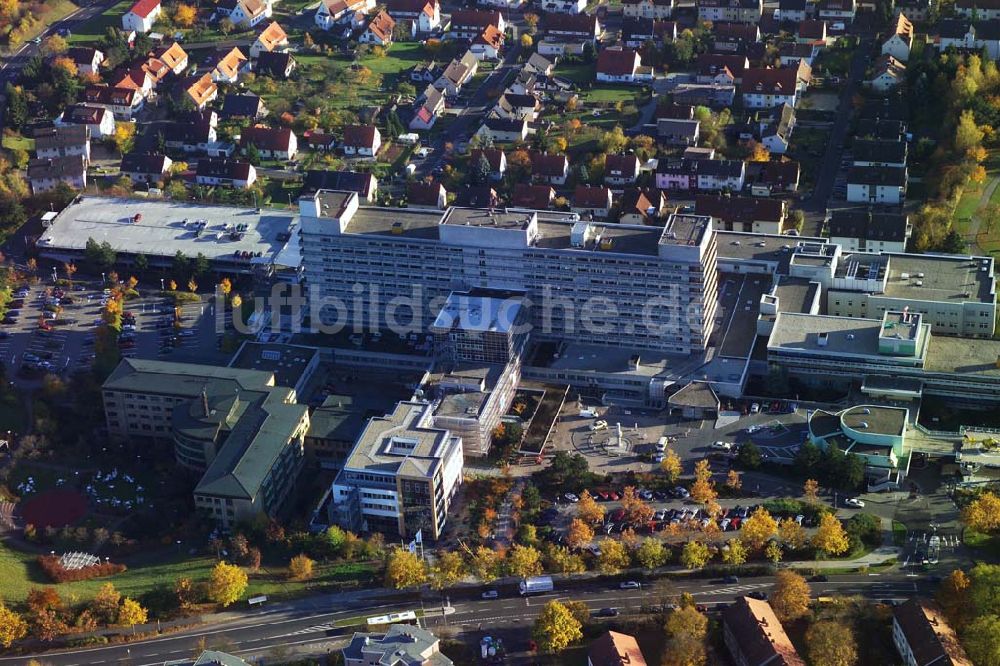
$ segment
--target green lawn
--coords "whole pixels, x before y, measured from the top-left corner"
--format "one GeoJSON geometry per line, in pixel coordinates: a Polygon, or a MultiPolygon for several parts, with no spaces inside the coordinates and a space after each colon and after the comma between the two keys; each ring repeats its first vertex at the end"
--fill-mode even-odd
{"type": "MultiPolygon", "coordinates": [[[[56,586],[63,598],[74,597],[83,602],[91,598],[104,582],[112,582],[121,593],[136,598],[161,586],[172,587],[178,578],[187,577],[195,581],[207,579],[216,559],[208,557],[189,557],[185,554],[176,553],[108,578],[60,584],[56,586]]],[[[316,564],[314,579],[303,582],[286,581],[283,568],[267,572],[264,566],[258,574],[252,574],[245,598],[263,594],[273,598],[293,596],[313,587],[356,580],[363,586],[370,583],[373,572],[372,566],[366,563],[345,563],[330,565],[316,564]]],[[[31,587],[52,584],[36,563],[36,556],[11,549],[0,543],[0,599],[16,604],[24,601],[31,587]]]]}
{"type": "Polygon", "coordinates": [[[22,149],[29,152],[34,150],[34,139],[17,135],[7,135],[2,137],[2,147],[9,150],[22,149]]]}
{"type": "Polygon", "coordinates": [[[579,84],[583,84],[595,81],[595,64],[578,63],[562,63],[558,64],[554,71],[554,75],[565,78],[579,84]]]}
{"type": "Polygon", "coordinates": [[[613,104],[617,102],[630,102],[636,100],[642,93],[641,89],[634,86],[624,85],[599,85],[582,93],[581,97],[584,102],[595,104],[613,104]]]}
{"type": "Polygon", "coordinates": [[[423,46],[418,42],[399,42],[393,44],[385,55],[380,57],[371,54],[361,59],[361,63],[376,73],[388,77],[393,77],[413,67],[417,64],[427,59],[423,46]]]}
{"type": "Polygon", "coordinates": [[[123,0],[104,12],[78,25],[68,40],[72,44],[96,42],[104,37],[108,27],[121,27],[121,18],[134,3],[134,0],[123,0]]]}
{"type": "Polygon", "coordinates": [[[964,540],[964,544],[970,548],[976,549],[979,556],[987,555],[994,560],[1000,560],[1000,537],[983,533],[969,529],[965,531],[964,540]]]}

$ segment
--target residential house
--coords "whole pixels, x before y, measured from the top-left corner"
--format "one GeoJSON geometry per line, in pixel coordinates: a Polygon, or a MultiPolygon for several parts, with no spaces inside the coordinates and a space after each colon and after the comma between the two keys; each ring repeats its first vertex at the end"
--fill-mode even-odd
{"type": "Polygon", "coordinates": [[[657,139],[659,143],[670,146],[695,146],[698,142],[700,134],[700,121],[696,120],[664,118],[659,118],[657,122],[657,139]]]}
{"type": "Polygon", "coordinates": [[[87,127],[91,137],[104,138],[112,136],[115,132],[115,121],[113,113],[104,107],[79,104],[66,108],[54,122],[57,127],[75,125],[83,125],[87,127]]]}
{"type": "Polygon", "coordinates": [[[878,166],[903,167],[907,165],[908,151],[908,143],[904,140],[894,140],[855,138],[852,144],[852,157],[854,166],[878,166]]]}
{"type": "Polygon", "coordinates": [[[694,119],[694,105],[678,104],[666,97],[661,97],[654,112],[654,119],[658,120],[662,118],[689,120],[694,119]]]}
{"type": "Polygon", "coordinates": [[[711,195],[697,195],[695,199],[695,214],[712,216],[715,230],[775,234],[784,233],[788,210],[787,200],[777,198],[711,195]]]}
{"type": "Polygon", "coordinates": [[[631,83],[652,80],[653,76],[652,67],[643,67],[638,52],[626,47],[615,46],[602,49],[598,55],[596,70],[596,79],[600,82],[623,83],[631,83]]]}
{"type": "Polygon", "coordinates": [[[712,30],[713,48],[716,52],[731,53],[746,53],[752,46],[760,43],[762,38],[760,29],[756,23],[726,22],[721,22],[713,25],[712,30]]]}
{"type": "Polygon", "coordinates": [[[547,76],[551,76],[555,66],[555,62],[537,53],[532,53],[524,64],[521,70],[531,74],[547,76]]]}
{"type": "Polygon", "coordinates": [[[507,24],[501,12],[496,10],[473,10],[457,10],[452,13],[449,29],[449,35],[455,39],[473,40],[481,34],[490,25],[501,33],[505,32],[507,24]]]}
{"type": "Polygon", "coordinates": [[[892,33],[882,44],[881,53],[892,57],[899,61],[904,63],[908,61],[913,42],[914,34],[913,24],[901,13],[896,17],[895,28],[892,33]]]}
{"type": "Polygon", "coordinates": [[[224,99],[222,109],[219,116],[226,120],[237,118],[248,119],[252,121],[260,120],[268,114],[268,110],[264,104],[263,99],[257,95],[250,93],[243,94],[227,94],[224,99]]]}
{"type": "Polygon", "coordinates": [[[785,22],[797,24],[811,17],[814,7],[806,0],[779,0],[776,18],[785,24],[785,22]]]}
{"type": "Polygon", "coordinates": [[[38,159],[48,159],[69,156],[82,156],[87,164],[89,164],[91,155],[91,133],[89,127],[84,124],[77,125],[73,124],[36,129],[33,136],[35,143],[35,154],[38,159]]]}
{"type": "Polygon", "coordinates": [[[104,85],[89,85],[84,90],[82,97],[84,103],[90,106],[98,106],[108,110],[119,120],[130,120],[144,107],[145,99],[139,90],[111,87],[104,85]]]}
{"type": "Polygon", "coordinates": [[[740,88],[743,106],[747,108],[771,108],[785,104],[795,107],[808,85],[811,69],[806,63],[800,63],[799,67],[775,68],[763,68],[755,67],[745,70],[740,88]]]}
{"type": "Polygon", "coordinates": [[[250,48],[250,57],[256,60],[262,53],[269,52],[280,52],[288,49],[289,43],[288,36],[281,26],[276,21],[269,24],[258,36],[250,48]]]}
{"type": "Polygon", "coordinates": [[[85,188],[87,184],[87,171],[85,158],[81,155],[68,155],[61,157],[30,160],[27,169],[27,178],[30,184],[32,194],[37,195],[55,189],[62,184],[66,185],[75,190],[80,190],[85,188]]]}
{"type": "Polygon", "coordinates": [[[396,22],[385,9],[377,12],[370,20],[358,39],[359,43],[366,43],[381,46],[390,46],[393,40],[396,22]]]}
{"type": "Polygon", "coordinates": [[[453,661],[440,652],[439,639],[427,630],[407,624],[389,625],[387,632],[378,634],[355,633],[348,644],[341,650],[344,666],[370,666],[375,665],[398,666],[453,666],[453,661]]]}
{"type": "Polygon", "coordinates": [[[531,177],[534,182],[558,186],[565,185],[569,174],[570,163],[566,155],[558,154],[552,154],[532,150],[529,154],[531,163],[531,177]]]}
{"type": "Polygon", "coordinates": [[[606,219],[610,214],[613,204],[612,192],[608,187],[599,186],[576,185],[571,204],[571,211],[578,214],[582,217],[594,219],[606,219]]]}
{"type": "Polygon", "coordinates": [[[876,59],[873,68],[871,78],[866,82],[874,91],[885,94],[894,89],[902,83],[905,77],[906,67],[903,63],[899,61],[890,55],[883,54],[876,59]]]}
{"type": "Polygon", "coordinates": [[[108,87],[116,89],[125,89],[137,91],[144,98],[150,97],[154,87],[153,77],[140,65],[126,70],[118,70],[110,74],[108,78],[109,83],[108,87]]]}
{"type": "Polygon", "coordinates": [[[170,158],[162,154],[154,153],[144,153],[132,152],[123,156],[120,167],[121,174],[129,177],[136,184],[142,183],[155,184],[163,180],[168,173],[173,162],[170,158]]]}
{"type": "Polygon", "coordinates": [[[899,120],[876,118],[861,118],[858,122],[854,137],[857,138],[869,138],[886,140],[891,141],[905,141],[907,137],[906,124],[899,120]]]}
{"type": "Polygon", "coordinates": [[[623,20],[621,40],[624,45],[630,48],[638,49],[650,42],[658,43],[676,41],[678,34],[677,23],[673,21],[659,20],[643,18],[627,18],[623,20]]]}
{"type": "Polygon", "coordinates": [[[840,22],[846,25],[853,23],[857,10],[857,4],[856,0],[818,0],[817,7],[817,15],[819,19],[829,22],[840,22]]]}
{"type": "Polygon", "coordinates": [[[434,85],[448,95],[459,95],[464,85],[474,77],[478,69],[478,60],[471,51],[466,51],[462,56],[451,61],[434,85]]]}
{"type": "Polygon", "coordinates": [[[329,152],[335,149],[337,144],[337,138],[335,134],[318,130],[308,130],[303,134],[309,149],[319,152],[329,152]]]}
{"type": "Polygon", "coordinates": [[[240,72],[249,68],[250,62],[247,56],[237,47],[233,47],[231,50],[221,57],[212,71],[212,80],[218,83],[236,83],[238,79],[240,72]]]}
{"type": "Polygon", "coordinates": [[[912,598],[893,609],[893,626],[892,631],[893,641],[905,666],[972,666],[973,662],[967,656],[956,633],[939,607],[932,602],[916,598],[912,598]]]}
{"type": "Polygon", "coordinates": [[[743,188],[746,177],[746,164],[740,160],[698,159],[686,159],[676,160],[660,159],[655,170],[655,184],[659,190],[677,190],[686,191],[695,190],[740,192],[743,188]]]}
{"type": "Polygon", "coordinates": [[[770,196],[775,193],[796,192],[799,184],[801,171],[799,163],[791,160],[779,161],[773,161],[750,163],[747,167],[746,181],[751,187],[751,193],[755,196],[770,196]]]}
{"type": "Polygon", "coordinates": [[[1000,4],[995,0],[956,0],[954,7],[955,13],[963,18],[981,20],[995,20],[1000,19],[1000,4]]]}
{"type": "Polygon", "coordinates": [[[640,166],[638,158],[633,154],[622,155],[608,154],[605,158],[604,180],[605,184],[616,186],[621,186],[634,184],[638,178],[640,166]]]}
{"type": "Polygon", "coordinates": [[[474,208],[496,208],[499,204],[499,198],[496,191],[492,187],[486,186],[475,186],[467,185],[458,190],[455,202],[455,206],[474,208]]]}
{"type": "Polygon", "coordinates": [[[675,0],[623,0],[622,5],[622,12],[624,17],[629,18],[663,19],[667,19],[671,18],[675,4],[675,0]]]}
{"type": "Polygon", "coordinates": [[[491,180],[498,181],[502,179],[507,169],[507,161],[505,152],[501,149],[497,148],[483,148],[470,150],[469,166],[474,168],[484,156],[489,165],[489,177],[491,180]]]}
{"type": "Polygon", "coordinates": [[[511,202],[512,207],[536,210],[546,210],[551,207],[556,195],[552,186],[542,184],[536,185],[522,182],[515,185],[512,193],[511,202]]]}
{"type": "Polygon", "coordinates": [[[692,146],[685,148],[682,154],[682,157],[688,159],[715,159],[716,155],[716,150],[712,147],[702,147],[692,146]]]}
{"type": "Polygon", "coordinates": [[[441,13],[439,0],[388,0],[386,8],[392,17],[397,20],[408,19],[414,21],[418,33],[427,33],[435,30],[441,25],[441,13]]]}
{"type": "Polygon", "coordinates": [[[563,14],[576,15],[584,13],[587,7],[587,0],[541,0],[541,8],[548,13],[553,14],[563,14]]]}
{"type": "Polygon", "coordinates": [[[308,170],[305,175],[303,184],[302,195],[311,195],[321,190],[338,190],[356,192],[361,199],[370,203],[376,200],[378,189],[378,180],[370,173],[350,171],[334,171],[308,170]]]}
{"type": "Polygon", "coordinates": [[[828,36],[827,33],[827,22],[823,20],[817,20],[809,19],[800,22],[797,27],[796,36],[797,43],[804,43],[816,45],[821,47],[827,45],[828,36]]]}
{"type": "Polygon", "coordinates": [[[220,185],[243,189],[249,188],[256,181],[256,168],[247,161],[223,158],[199,158],[195,179],[197,184],[216,186],[220,185]]]}
{"type": "Polygon", "coordinates": [[[508,143],[525,140],[528,134],[528,121],[524,119],[507,119],[492,117],[487,117],[476,133],[480,138],[498,143],[508,143]]]}
{"type": "Polygon", "coordinates": [[[534,121],[541,109],[541,105],[537,97],[531,94],[518,94],[507,92],[500,97],[490,113],[498,118],[517,119],[526,119],[530,121],[534,121]]]}
{"type": "Polygon", "coordinates": [[[97,49],[88,47],[74,47],[67,50],[65,56],[72,60],[76,66],[78,73],[82,75],[99,74],[101,65],[105,60],[105,54],[97,49]]]}
{"type": "Polygon", "coordinates": [[[907,167],[855,167],[849,169],[847,179],[847,201],[855,203],[881,204],[888,205],[899,205],[904,202],[908,181],[907,167]]]}
{"type": "Polygon", "coordinates": [[[607,631],[591,643],[588,650],[587,666],[647,666],[647,662],[635,638],[629,635],[611,631],[607,631]]]}
{"type": "Polygon", "coordinates": [[[441,66],[434,62],[427,63],[419,63],[410,70],[410,80],[415,83],[434,83],[440,78],[444,71],[441,66]]]}
{"type": "Polygon", "coordinates": [[[746,55],[725,53],[708,53],[699,55],[695,63],[696,71],[696,82],[705,84],[736,85],[740,84],[745,70],[749,68],[750,63],[746,55]]]}
{"type": "Polygon", "coordinates": [[[682,83],[675,87],[671,93],[672,102],[682,106],[705,106],[717,109],[732,108],[736,94],[736,86],[724,84],[692,84],[682,83]]]}
{"type": "Polygon", "coordinates": [[[667,206],[667,197],[662,191],[650,188],[629,188],[624,191],[621,201],[621,209],[618,223],[624,224],[647,225],[655,225],[666,218],[669,213],[667,206]]]}
{"type": "Polygon", "coordinates": [[[252,144],[257,150],[261,157],[286,161],[294,159],[297,152],[297,136],[289,128],[272,128],[258,125],[242,129],[240,140],[240,146],[245,150],[252,144]]]}
{"type": "Polygon", "coordinates": [[[723,638],[725,645],[734,663],[750,666],[805,666],[805,661],[800,657],[770,605],[767,601],[746,597],[742,597],[722,611],[723,638]]]}
{"type": "Polygon", "coordinates": [[[447,192],[442,184],[437,182],[426,183],[414,181],[407,184],[407,207],[412,208],[427,208],[443,210],[447,207],[447,192]]]}
{"type": "Polygon", "coordinates": [[[504,34],[498,30],[495,26],[489,25],[473,40],[470,46],[470,51],[480,60],[498,60],[500,57],[500,52],[504,42],[504,34]]]}
{"type": "Polygon", "coordinates": [[[432,85],[428,84],[424,91],[415,104],[414,115],[408,126],[411,130],[428,130],[432,128],[446,107],[444,94],[432,85]]]}
{"type": "Polygon", "coordinates": [[[184,93],[189,98],[196,109],[202,110],[217,98],[218,94],[218,88],[210,73],[206,73],[199,77],[192,78],[188,83],[184,89],[184,93]]]}
{"type": "Polygon", "coordinates": [[[217,16],[228,18],[235,26],[245,26],[249,28],[253,28],[271,16],[273,12],[271,0],[219,0],[215,9],[217,16]]]}
{"type": "Polygon", "coordinates": [[[580,43],[586,41],[595,42],[599,40],[603,33],[603,28],[597,15],[580,14],[576,15],[560,15],[547,16],[544,22],[546,39],[555,42],[572,42],[580,43]]]}
{"type": "Polygon", "coordinates": [[[255,67],[257,76],[265,76],[277,79],[288,79],[297,66],[297,63],[289,52],[262,52],[258,57],[255,67]]]}
{"type": "Polygon", "coordinates": [[[358,15],[367,15],[376,5],[375,0],[321,0],[314,16],[314,23],[323,30],[329,30],[335,27],[338,23],[352,21],[358,15]]]}
{"type": "Polygon", "coordinates": [[[912,226],[907,215],[903,213],[882,212],[873,208],[860,209],[834,209],[827,223],[829,242],[840,245],[844,253],[865,252],[877,253],[888,252],[905,253],[907,243],[912,234],[912,226]]]}
{"type": "Polygon", "coordinates": [[[342,144],[344,155],[355,157],[374,158],[377,154],[382,144],[382,139],[378,128],[372,125],[349,125],[344,127],[344,138],[342,144]]]}
{"type": "Polygon", "coordinates": [[[696,0],[699,20],[714,22],[728,22],[758,24],[763,14],[763,0],[696,0]]]}
{"type": "Polygon", "coordinates": [[[190,112],[184,117],[165,126],[162,130],[165,147],[172,150],[179,150],[185,153],[204,154],[215,157],[229,156],[235,148],[232,144],[223,144],[218,141],[216,129],[218,120],[217,114],[210,110],[190,112]]]}
{"type": "Polygon", "coordinates": [[[899,0],[895,3],[894,12],[899,13],[905,13],[909,20],[921,22],[927,21],[931,18],[932,8],[936,8],[937,4],[936,0],[899,0]]]}
{"type": "Polygon", "coordinates": [[[151,31],[152,27],[162,10],[161,4],[160,0],[138,0],[126,13],[122,15],[122,27],[125,32],[147,33],[151,31]]]}
{"type": "Polygon", "coordinates": [[[189,56],[179,43],[175,42],[169,46],[156,48],[152,51],[151,57],[156,59],[163,63],[173,74],[178,75],[182,74],[189,64],[189,56]]]}
{"type": "Polygon", "coordinates": [[[787,152],[796,121],[795,109],[787,104],[783,104],[774,108],[760,123],[760,141],[769,152],[774,155],[782,155],[787,152]]]}
{"type": "Polygon", "coordinates": [[[814,60],[818,54],[818,47],[812,44],[792,42],[783,44],[778,48],[779,62],[782,67],[796,67],[801,60],[812,67],[814,60]]]}

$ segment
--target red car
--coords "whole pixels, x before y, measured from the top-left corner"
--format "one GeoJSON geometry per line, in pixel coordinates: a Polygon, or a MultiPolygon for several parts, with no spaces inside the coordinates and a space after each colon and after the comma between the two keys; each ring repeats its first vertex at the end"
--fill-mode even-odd
{"type": "Polygon", "coordinates": [[[598,491],[598,496],[599,500],[604,501],[608,501],[610,500],[610,496],[608,492],[603,491],[599,492],[598,491]]]}
{"type": "Polygon", "coordinates": [[[610,501],[617,501],[621,499],[621,496],[616,492],[613,491],[609,493],[609,497],[610,501]]]}

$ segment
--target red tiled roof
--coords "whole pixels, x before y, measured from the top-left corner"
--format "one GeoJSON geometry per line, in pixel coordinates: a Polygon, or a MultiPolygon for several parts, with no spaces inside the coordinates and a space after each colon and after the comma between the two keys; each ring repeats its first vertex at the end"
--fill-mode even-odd
{"type": "Polygon", "coordinates": [[[368,125],[350,125],[344,127],[344,144],[356,147],[370,147],[374,146],[376,127],[368,125]]]}
{"type": "Polygon", "coordinates": [[[526,183],[518,183],[515,187],[512,194],[512,206],[519,207],[537,209],[547,209],[551,203],[555,196],[554,189],[548,185],[533,185],[526,183]]]}
{"type": "Polygon", "coordinates": [[[605,173],[607,176],[622,177],[633,177],[637,175],[638,171],[638,161],[635,155],[606,155],[605,168],[605,173]]]}
{"type": "Polygon", "coordinates": [[[257,147],[264,150],[273,151],[284,151],[288,149],[291,141],[292,131],[286,128],[273,128],[262,126],[252,126],[244,129],[241,133],[241,145],[246,145],[252,143],[257,147]]]}
{"type": "Polygon", "coordinates": [[[598,208],[602,209],[608,207],[611,194],[609,188],[600,186],[596,187],[591,187],[583,185],[577,185],[574,192],[573,199],[573,206],[579,208],[598,208]]]}
{"type": "Polygon", "coordinates": [[[368,30],[374,34],[380,40],[385,42],[390,40],[396,22],[385,10],[381,10],[372,18],[368,26],[368,30]]]}
{"type": "Polygon", "coordinates": [[[142,18],[147,18],[153,10],[160,6],[160,0],[138,0],[131,8],[129,11],[134,14],[142,18]]]}
{"type": "Polygon", "coordinates": [[[564,155],[550,154],[536,151],[532,151],[530,155],[532,174],[537,176],[552,177],[561,177],[565,175],[568,164],[568,158],[564,155]]]}
{"type": "Polygon", "coordinates": [[[589,662],[595,666],[646,666],[647,662],[639,647],[635,638],[629,635],[616,632],[608,631],[591,643],[588,654],[589,662]]]}
{"type": "Polygon", "coordinates": [[[599,53],[597,63],[597,72],[615,76],[633,74],[639,61],[638,55],[635,50],[624,47],[611,47],[603,50],[599,53]]]}
{"type": "Polygon", "coordinates": [[[749,93],[780,95],[792,95],[796,92],[797,80],[797,70],[793,68],[749,68],[744,71],[742,79],[742,92],[749,93]]]}

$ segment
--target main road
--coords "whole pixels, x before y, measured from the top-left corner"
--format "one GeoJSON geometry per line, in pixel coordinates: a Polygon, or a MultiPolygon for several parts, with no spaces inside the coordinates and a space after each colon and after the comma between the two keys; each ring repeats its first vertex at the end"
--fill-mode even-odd
{"type": "MultiPolygon", "coordinates": [[[[353,602],[314,596],[270,609],[266,607],[240,615],[231,621],[182,631],[128,644],[77,649],[68,651],[0,658],[0,664],[23,664],[29,658],[39,659],[52,666],[76,666],[106,664],[159,665],[169,660],[185,658],[204,646],[224,646],[227,651],[246,656],[265,654],[269,651],[330,643],[359,629],[360,618],[405,610],[423,611],[426,624],[432,627],[446,624],[474,631],[486,627],[491,631],[529,625],[547,602],[555,599],[583,601],[593,611],[605,608],[616,608],[623,614],[642,611],[644,605],[666,603],[684,592],[691,594],[697,603],[712,609],[751,593],[768,593],[774,584],[774,577],[743,578],[738,584],[725,584],[717,580],[697,579],[662,579],[648,583],[638,590],[620,590],[615,583],[588,581],[544,595],[522,598],[504,588],[499,600],[478,599],[478,592],[441,601],[415,598],[409,602],[385,603],[373,598],[353,602]]],[[[836,576],[825,582],[809,583],[813,596],[860,595],[873,599],[901,601],[930,590],[923,578],[898,572],[887,572],[882,574],[836,576]]]]}

